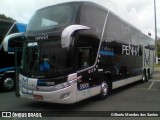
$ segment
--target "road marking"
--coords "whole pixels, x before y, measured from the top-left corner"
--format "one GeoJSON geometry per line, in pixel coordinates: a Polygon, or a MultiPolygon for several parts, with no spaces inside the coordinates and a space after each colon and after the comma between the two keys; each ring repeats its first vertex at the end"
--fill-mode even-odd
{"type": "Polygon", "coordinates": [[[148,81],[155,82],[153,81],[157,82],[160,82],[160,80],[150,80],[148,81]]]}
{"type": "Polygon", "coordinates": [[[147,90],[156,91],[158,89],[151,89],[153,86],[155,82],[160,82],[160,80],[150,80],[150,82],[152,82],[150,86],[147,88],[139,88],[143,90],[147,90]]]}
{"type": "Polygon", "coordinates": [[[154,80],[150,86],[149,86],[148,90],[150,90],[154,84],[155,82],[154,80]]]}
{"type": "MultiPolygon", "coordinates": [[[[143,90],[148,90],[146,91],[150,90],[147,88],[139,88],[143,90]]],[[[151,92],[152,91],[157,91],[157,89],[150,89],[151,92]]]]}

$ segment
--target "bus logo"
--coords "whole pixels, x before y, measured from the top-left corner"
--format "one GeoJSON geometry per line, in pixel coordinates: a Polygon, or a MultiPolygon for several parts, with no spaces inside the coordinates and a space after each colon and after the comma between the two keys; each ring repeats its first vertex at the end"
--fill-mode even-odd
{"type": "Polygon", "coordinates": [[[127,45],[122,45],[122,54],[126,55],[139,56],[139,50],[140,50],[139,46],[133,45],[129,45],[131,44],[127,45]]]}
{"type": "Polygon", "coordinates": [[[41,36],[35,37],[35,40],[48,40],[48,35],[44,36],[41,36]]]}
{"type": "Polygon", "coordinates": [[[27,85],[28,83],[28,78],[23,77],[22,79],[22,83],[23,85],[27,85]]]}

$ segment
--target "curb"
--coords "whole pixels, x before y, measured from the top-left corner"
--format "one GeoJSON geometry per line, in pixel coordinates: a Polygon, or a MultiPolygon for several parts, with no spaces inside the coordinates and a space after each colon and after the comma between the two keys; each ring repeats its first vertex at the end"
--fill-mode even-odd
{"type": "Polygon", "coordinates": [[[155,72],[160,72],[160,68],[158,68],[153,71],[155,72]]]}

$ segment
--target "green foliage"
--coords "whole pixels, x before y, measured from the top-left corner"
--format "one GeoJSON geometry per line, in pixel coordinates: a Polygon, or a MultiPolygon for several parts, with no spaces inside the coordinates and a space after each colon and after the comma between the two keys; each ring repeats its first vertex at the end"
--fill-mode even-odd
{"type": "Polygon", "coordinates": [[[160,68],[160,64],[155,64],[155,68],[160,68]]]}
{"type": "Polygon", "coordinates": [[[157,54],[159,58],[160,56],[160,45],[158,43],[157,45],[157,54]]]}
{"type": "Polygon", "coordinates": [[[5,16],[7,15],[1,14],[0,15],[0,19],[10,20],[15,21],[13,18],[9,17],[5,16]]]}

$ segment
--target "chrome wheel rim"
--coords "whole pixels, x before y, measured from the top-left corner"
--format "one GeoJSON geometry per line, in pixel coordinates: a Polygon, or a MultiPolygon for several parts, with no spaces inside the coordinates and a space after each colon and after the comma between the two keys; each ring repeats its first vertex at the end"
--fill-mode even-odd
{"type": "Polygon", "coordinates": [[[13,88],[14,86],[14,82],[12,78],[6,78],[4,81],[4,87],[9,90],[13,88]]]}
{"type": "Polygon", "coordinates": [[[144,83],[145,79],[145,75],[142,76],[142,80],[144,83]]]}
{"type": "Polygon", "coordinates": [[[103,82],[101,86],[101,91],[103,96],[106,96],[108,92],[108,86],[106,82],[103,82]]]}

